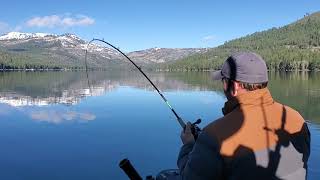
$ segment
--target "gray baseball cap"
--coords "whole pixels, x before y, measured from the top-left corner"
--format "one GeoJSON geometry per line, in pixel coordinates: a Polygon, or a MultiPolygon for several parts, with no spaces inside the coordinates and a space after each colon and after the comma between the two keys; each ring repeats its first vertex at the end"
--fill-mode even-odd
{"type": "Polygon", "coordinates": [[[216,80],[220,80],[224,78],[226,78],[242,82],[251,83],[261,83],[268,82],[268,78],[267,67],[265,62],[262,58],[262,57],[254,53],[250,52],[241,52],[234,54],[227,58],[222,67],[221,70],[213,72],[213,79],[216,80]]]}

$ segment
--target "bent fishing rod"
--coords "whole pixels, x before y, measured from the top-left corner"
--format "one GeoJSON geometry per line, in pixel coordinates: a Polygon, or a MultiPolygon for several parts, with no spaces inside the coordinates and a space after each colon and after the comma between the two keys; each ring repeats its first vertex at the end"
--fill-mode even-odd
{"type": "MultiPolygon", "coordinates": [[[[182,119],[176,112],[165,97],[152,81],[150,79],[134,61],[133,61],[124,53],[118,48],[106,41],[102,39],[97,39],[95,38],[91,40],[87,45],[85,56],[86,72],[88,71],[87,60],[88,48],[91,43],[95,41],[99,41],[111,47],[117,51],[121,54],[135,66],[139,71],[150,83],[158,93],[161,97],[162,99],[170,109],[175,116],[178,122],[183,129],[187,126],[186,125],[185,123],[182,119]]],[[[198,119],[196,122],[192,123],[192,127],[191,127],[193,135],[197,138],[198,132],[200,130],[196,125],[200,123],[202,119],[198,119]]]]}

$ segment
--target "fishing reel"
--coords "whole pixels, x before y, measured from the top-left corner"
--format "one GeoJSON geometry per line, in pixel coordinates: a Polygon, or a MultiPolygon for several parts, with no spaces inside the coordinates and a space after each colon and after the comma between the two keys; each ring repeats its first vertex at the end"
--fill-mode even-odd
{"type": "MultiPolygon", "coordinates": [[[[191,131],[193,135],[195,140],[197,139],[199,134],[201,131],[202,130],[198,127],[198,123],[199,125],[201,123],[201,119],[199,119],[201,118],[197,119],[197,121],[191,124],[191,131]]],[[[185,130],[185,127],[184,128],[185,130]]]]}

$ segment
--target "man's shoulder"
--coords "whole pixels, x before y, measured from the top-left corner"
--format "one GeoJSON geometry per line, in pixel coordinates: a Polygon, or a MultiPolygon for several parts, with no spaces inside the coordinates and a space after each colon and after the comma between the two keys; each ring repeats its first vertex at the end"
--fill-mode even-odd
{"type": "Polygon", "coordinates": [[[288,132],[293,133],[300,131],[303,126],[305,122],[305,121],[301,114],[296,110],[289,106],[281,104],[282,103],[275,102],[277,105],[282,107],[282,118],[284,118],[285,122],[285,127],[288,132]]]}
{"type": "Polygon", "coordinates": [[[304,121],[304,119],[298,111],[291,107],[287,105],[282,104],[278,102],[275,102],[276,105],[281,106],[283,110],[283,114],[290,117],[295,119],[304,121]]]}

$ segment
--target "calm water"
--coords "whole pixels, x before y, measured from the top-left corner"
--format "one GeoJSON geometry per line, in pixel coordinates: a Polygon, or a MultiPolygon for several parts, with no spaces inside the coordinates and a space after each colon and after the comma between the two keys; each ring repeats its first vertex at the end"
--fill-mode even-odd
{"type": "MultiPolygon", "coordinates": [[[[15,180],[33,179],[78,179],[128,179],[118,166],[119,161],[128,157],[142,175],[157,174],[161,169],[176,168],[176,160],[181,144],[179,136],[180,128],[173,115],[153,89],[139,73],[135,72],[128,73],[110,72],[91,72],[88,80],[84,72],[45,72],[41,73],[29,72],[13,72],[9,73],[0,73],[0,179],[15,180]]],[[[186,120],[193,121],[200,117],[202,121],[201,128],[213,120],[222,116],[221,109],[225,100],[221,91],[220,82],[212,82],[208,73],[157,73],[150,75],[155,84],[159,87],[179,114],[186,120]]],[[[320,73],[293,73],[287,74],[271,73],[270,78],[270,89],[275,99],[296,109],[308,120],[312,136],[312,150],[309,162],[309,179],[320,179],[320,171],[318,167],[320,157],[320,73]]]]}

